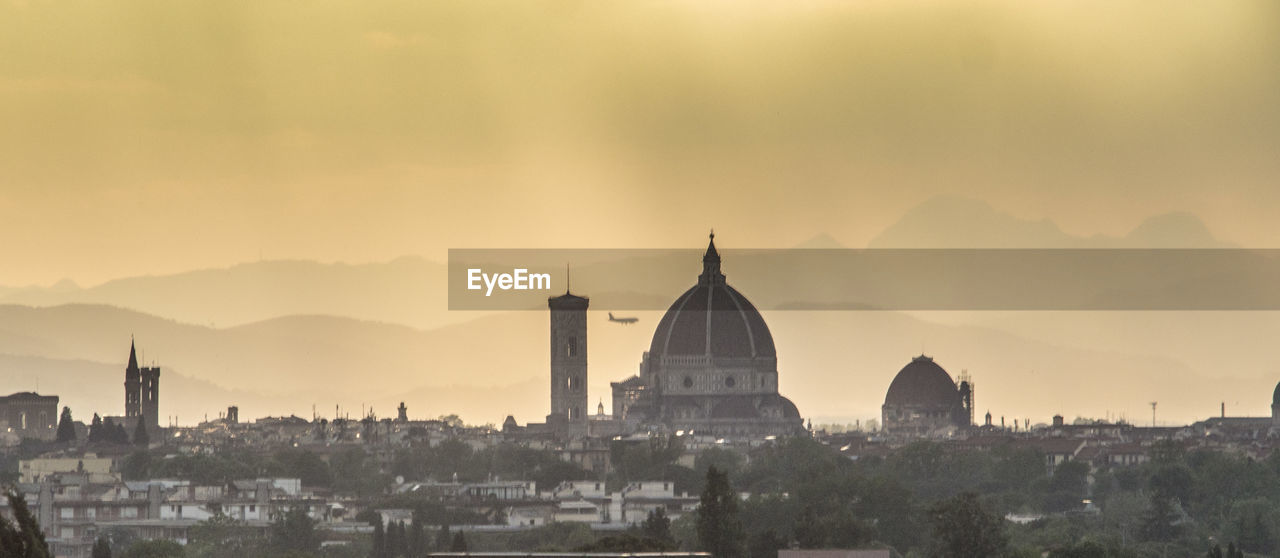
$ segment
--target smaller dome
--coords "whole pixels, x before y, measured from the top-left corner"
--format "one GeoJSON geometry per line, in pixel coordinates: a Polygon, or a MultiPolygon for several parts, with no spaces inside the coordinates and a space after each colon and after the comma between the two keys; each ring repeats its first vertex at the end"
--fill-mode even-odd
{"type": "Polygon", "coordinates": [[[1280,383],[1278,383],[1273,393],[1273,404],[1272,402],[1273,407],[1280,406],[1280,383]]]}
{"type": "Polygon", "coordinates": [[[887,392],[884,404],[888,406],[915,406],[948,408],[961,405],[960,393],[950,375],[930,357],[923,355],[914,358],[896,375],[887,392]]]}

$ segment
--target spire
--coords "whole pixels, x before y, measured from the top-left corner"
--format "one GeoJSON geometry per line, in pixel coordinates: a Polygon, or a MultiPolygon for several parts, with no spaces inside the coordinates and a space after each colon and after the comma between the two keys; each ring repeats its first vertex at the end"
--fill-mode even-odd
{"type": "Polygon", "coordinates": [[[136,353],[136,349],[133,340],[131,336],[131,345],[128,365],[126,370],[139,370],[136,353]]]}
{"type": "Polygon", "coordinates": [[[699,284],[716,283],[723,283],[724,277],[720,269],[721,259],[714,244],[714,229],[712,229],[709,236],[709,242],[707,250],[703,258],[704,269],[702,273],[699,277],[699,284]]]}

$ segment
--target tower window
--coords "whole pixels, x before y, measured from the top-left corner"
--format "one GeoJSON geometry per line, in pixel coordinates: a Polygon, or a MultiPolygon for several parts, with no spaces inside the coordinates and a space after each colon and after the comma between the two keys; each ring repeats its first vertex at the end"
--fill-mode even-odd
{"type": "Polygon", "coordinates": [[[735,386],[736,382],[735,378],[732,376],[730,376],[725,379],[725,383],[726,387],[731,388],[735,386]]]}
{"type": "Polygon", "coordinates": [[[694,384],[693,380],[690,376],[685,376],[683,382],[684,387],[687,388],[692,388],[694,384]]]}
{"type": "Polygon", "coordinates": [[[576,336],[572,336],[568,339],[568,343],[566,345],[566,357],[573,357],[577,355],[577,341],[576,336]]]}

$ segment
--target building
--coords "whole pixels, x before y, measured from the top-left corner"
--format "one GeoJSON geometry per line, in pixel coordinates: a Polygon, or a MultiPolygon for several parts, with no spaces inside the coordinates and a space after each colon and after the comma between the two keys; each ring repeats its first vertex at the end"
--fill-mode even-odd
{"type": "Polygon", "coordinates": [[[956,383],[949,374],[931,358],[922,354],[914,359],[898,372],[888,388],[882,411],[882,425],[886,432],[893,435],[930,436],[948,433],[971,424],[973,403],[972,396],[972,386],[966,379],[956,383]]]}
{"type": "MultiPolygon", "coordinates": [[[[140,417],[144,420],[149,434],[154,438],[159,429],[159,418],[158,407],[160,367],[139,367],[134,343],[131,341],[130,353],[125,378],[125,415],[132,427],[140,417]]],[[[132,429],[129,434],[133,434],[132,429]]]]}
{"type": "Polygon", "coordinates": [[[60,475],[82,475],[89,483],[106,483],[120,480],[120,474],[112,471],[115,466],[114,459],[107,457],[99,457],[93,454],[86,454],[79,457],[44,457],[19,461],[19,482],[28,483],[39,483],[46,479],[60,475]]]}
{"type": "MultiPolygon", "coordinates": [[[[163,539],[186,545],[190,529],[200,522],[221,514],[241,522],[258,536],[265,534],[275,516],[293,507],[301,507],[324,528],[331,525],[333,518],[326,501],[301,491],[299,479],[247,479],[223,485],[201,486],[185,481],[169,480],[90,482],[84,474],[74,474],[44,476],[38,483],[19,483],[15,488],[24,498],[42,528],[53,555],[68,558],[90,558],[94,542],[103,533],[121,531],[136,539],[163,539]]],[[[0,498],[0,515],[12,517],[7,501],[0,498]]]]}
{"type": "Polygon", "coordinates": [[[43,440],[55,440],[57,434],[58,408],[59,396],[46,396],[31,392],[20,392],[4,397],[0,397],[0,432],[12,433],[17,439],[28,438],[43,440]]]}
{"type": "Polygon", "coordinates": [[[550,314],[550,339],[551,371],[550,375],[551,413],[547,419],[548,424],[566,423],[578,426],[585,432],[588,404],[587,383],[588,377],[586,312],[589,306],[589,298],[572,294],[566,289],[566,294],[548,299],[550,314]]]}
{"type": "Polygon", "coordinates": [[[614,418],[632,424],[739,439],[803,433],[802,421],[796,405],[778,393],[778,361],[772,336],[762,316],[742,294],[727,284],[712,234],[703,259],[703,269],[695,284],[673,302],[657,326],[648,351],[643,354],[639,375],[613,384],[614,418]]]}

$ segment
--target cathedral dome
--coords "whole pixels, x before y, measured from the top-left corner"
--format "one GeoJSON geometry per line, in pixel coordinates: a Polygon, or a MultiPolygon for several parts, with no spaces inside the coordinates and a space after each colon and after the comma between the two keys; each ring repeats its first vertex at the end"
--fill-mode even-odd
{"type": "Polygon", "coordinates": [[[730,358],[776,357],[773,339],[762,316],[746,298],[726,283],[720,268],[720,258],[714,245],[713,233],[707,251],[703,259],[704,269],[696,285],[677,298],[660,321],[655,331],[649,351],[652,356],[704,356],[730,358]]]}
{"type": "Polygon", "coordinates": [[[1280,383],[1278,383],[1273,393],[1273,400],[1272,407],[1280,407],[1280,383]]]}
{"type": "Polygon", "coordinates": [[[887,392],[884,405],[889,406],[912,406],[949,408],[961,404],[959,391],[948,373],[928,356],[921,355],[916,357],[896,375],[887,392]]]}

